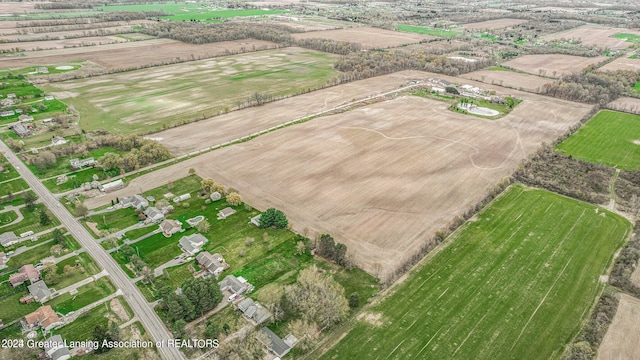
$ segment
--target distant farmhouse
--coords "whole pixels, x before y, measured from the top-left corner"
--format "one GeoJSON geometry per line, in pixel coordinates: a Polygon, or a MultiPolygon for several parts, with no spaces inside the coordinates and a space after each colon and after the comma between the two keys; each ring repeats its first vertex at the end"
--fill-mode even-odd
{"type": "Polygon", "coordinates": [[[73,169],[79,169],[83,167],[88,166],[94,165],[97,163],[96,162],[93,157],[92,157],[84,159],[80,160],[81,159],[75,158],[70,160],[70,164],[73,169]]]}

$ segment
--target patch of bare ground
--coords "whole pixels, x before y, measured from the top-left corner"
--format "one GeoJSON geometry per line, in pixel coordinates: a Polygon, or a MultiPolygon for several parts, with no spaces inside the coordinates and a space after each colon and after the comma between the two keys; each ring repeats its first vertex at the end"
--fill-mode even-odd
{"type": "Polygon", "coordinates": [[[89,227],[96,235],[100,236],[101,232],[97,227],[97,223],[93,222],[86,222],[87,227],[89,227]]]}
{"type": "MultiPolygon", "coordinates": [[[[200,176],[213,178],[240,191],[246,202],[259,209],[274,207],[284,210],[295,230],[309,229],[312,236],[319,233],[329,233],[348,246],[357,264],[370,272],[385,276],[415,253],[437,231],[477,202],[504,177],[510,175],[521,161],[536,150],[541,142],[553,140],[581,119],[589,111],[590,106],[510,90],[510,95],[523,99],[522,103],[508,115],[499,120],[484,120],[448,110],[448,103],[414,96],[406,96],[357,108],[348,112],[327,116],[272,132],[249,141],[213,151],[134,179],[127,188],[85,202],[91,208],[108,203],[112,198],[135,194],[187,175],[189,169],[193,167],[200,176]]],[[[461,79],[423,72],[422,78],[437,77],[457,82],[461,79]]],[[[504,94],[503,88],[467,81],[472,84],[504,94]]],[[[210,134],[225,130],[211,125],[210,134]]],[[[282,121],[291,120],[278,113],[282,121]]]]}
{"type": "Polygon", "coordinates": [[[34,6],[36,2],[0,2],[0,15],[5,15],[21,14],[28,13],[37,12],[34,6]]]}
{"type": "Polygon", "coordinates": [[[460,25],[464,28],[468,30],[485,30],[483,29],[491,30],[515,26],[527,22],[528,20],[519,19],[503,18],[504,19],[499,19],[480,22],[470,23],[460,25]]]}
{"type": "Polygon", "coordinates": [[[202,59],[256,49],[267,49],[278,48],[277,44],[266,41],[249,39],[216,43],[215,46],[208,44],[197,45],[184,43],[169,39],[153,39],[151,40],[139,41],[78,48],[47,50],[27,53],[26,56],[0,58],[0,68],[20,68],[30,66],[65,63],[77,60],[88,60],[98,64],[110,70],[125,69],[160,64],[164,62],[171,62],[178,58],[186,60],[191,59],[202,59]]]}
{"type": "Polygon", "coordinates": [[[392,74],[349,83],[320,90],[260,106],[232,112],[201,121],[170,129],[150,135],[150,137],[158,140],[164,145],[168,147],[173,155],[177,156],[186,154],[229,141],[278,125],[287,121],[313,114],[317,112],[330,109],[355,99],[361,99],[382,92],[397,88],[415,78],[424,78],[424,73],[412,71],[405,71],[392,74]]]}
{"type": "MultiPolygon", "coordinates": [[[[259,20],[267,23],[284,25],[297,30],[306,32],[313,31],[331,30],[338,29],[349,28],[354,27],[354,23],[345,21],[314,16],[300,15],[283,15],[274,15],[259,20]]],[[[247,20],[240,18],[233,20],[237,22],[248,21],[255,22],[255,19],[247,20]]]]}
{"type": "MultiPolygon", "coordinates": [[[[638,266],[634,271],[631,276],[631,280],[636,286],[640,286],[640,266],[638,266]]],[[[640,143],[639,144],[640,146],[640,143]]]]}
{"type": "Polygon", "coordinates": [[[395,47],[407,44],[412,44],[427,40],[434,39],[434,37],[417,34],[400,32],[368,27],[356,27],[354,28],[311,32],[292,34],[293,39],[327,39],[346,42],[357,43],[361,45],[363,49],[380,48],[386,48],[395,47]]]}
{"type": "Polygon", "coordinates": [[[468,43],[461,41],[453,39],[454,40],[445,39],[447,40],[442,39],[442,40],[423,43],[411,44],[412,45],[403,46],[392,49],[392,51],[409,53],[413,51],[427,51],[434,54],[446,54],[462,50],[468,50],[472,49],[472,45],[468,43]]]}
{"type": "Polygon", "coordinates": [[[630,70],[633,71],[640,71],[640,59],[634,59],[624,56],[613,61],[601,67],[600,70],[605,71],[630,70]]]}
{"type": "Polygon", "coordinates": [[[637,341],[640,337],[640,327],[637,325],[640,324],[640,300],[625,294],[621,294],[619,304],[614,318],[606,333],[598,351],[597,360],[630,359],[637,359],[640,352],[640,342],[637,341]]]}
{"type": "Polygon", "coordinates": [[[640,115],[640,99],[627,97],[623,97],[615,100],[611,102],[607,105],[607,108],[614,110],[630,113],[636,114],[640,115]]]}
{"type": "Polygon", "coordinates": [[[127,42],[129,40],[113,36],[93,36],[91,37],[86,37],[69,39],[57,40],[37,41],[13,43],[0,43],[0,51],[12,51],[17,48],[21,51],[29,51],[27,52],[43,50],[63,49],[112,44],[127,42]]]}
{"type": "Polygon", "coordinates": [[[111,311],[115,313],[119,320],[119,322],[125,322],[129,320],[130,318],[123,306],[118,298],[114,298],[110,301],[109,306],[111,310],[111,311]]]}
{"type": "Polygon", "coordinates": [[[640,32],[633,30],[621,28],[612,28],[589,24],[568,30],[556,33],[543,37],[543,40],[568,39],[566,40],[575,39],[579,40],[586,45],[596,45],[603,48],[618,49],[625,49],[633,44],[629,42],[626,42],[622,39],[613,38],[612,36],[618,33],[628,33],[640,35],[640,32]]]}
{"type": "Polygon", "coordinates": [[[522,56],[504,63],[505,66],[533,74],[557,78],[563,75],[579,72],[588,66],[599,63],[607,59],[603,56],[591,57],[582,57],[569,55],[555,54],[544,54],[542,55],[528,55],[522,56]]]}
{"type": "Polygon", "coordinates": [[[55,40],[63,40],[69,38],[76,38],[86,36],[92,36],[111,35],[128,32],[132,31],[132,25],[125,25],[123,26],[115,26],[96,29],[77,30],[40,33],[31,33],[23,34],[5,35],[1,38],[6,42],[22,42],[37,41],[44,38],[55,40]]]}
{"type": "Polygon", "coordinates": [[[363,321],[364,321],[372,325],[377,327],[381,327],[383,325],[382,318],[382,314],[380,313],[371,313],[363,312],[358,315],[357,319],[363,321]]]}
{"type": "Polygon", "coordinates": [[[460,77],[467,79],[474,80],[489,84],[493,84],[514,89],[535,92],[540,92],[544,84],[554,81],[552,80],[534,75],[526,74],[510,71],[501,71],[481,70],[461,75],[460,77]]]}

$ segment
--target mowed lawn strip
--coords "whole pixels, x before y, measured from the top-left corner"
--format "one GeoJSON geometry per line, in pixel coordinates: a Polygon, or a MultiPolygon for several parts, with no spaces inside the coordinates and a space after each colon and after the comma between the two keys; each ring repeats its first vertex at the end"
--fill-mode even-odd
{"type": "Polygon", "coordinates": [[[526,189],[517,184],[449,239],[446,246],[430,257],[387,297],[370,309],[373,314],[362,319],[375,319],[380,315],[380,321],[361,321],[333,348],[323,355],[323,359],[425,359],[547,359],[559,357],[565,346],[577,332],[603,286],[598,280],[600,275],[605,273],[614,253],[622,244],[631,230],[630,224],[622,218],[594,206],[541,190],[526,189]]]}
{"type": "Polygon", "coordinates": [[[634,170],[640,168],[640,116],[612,111],[601,111],[590,120],[574,134],[558,145],[557,150],[564,154],[581,160],[615,167],[626,170],[634,170]]]}

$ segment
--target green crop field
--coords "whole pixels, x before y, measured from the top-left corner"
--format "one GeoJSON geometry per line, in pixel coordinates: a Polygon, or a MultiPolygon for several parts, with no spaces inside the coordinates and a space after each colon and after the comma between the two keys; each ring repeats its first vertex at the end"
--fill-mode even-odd
{"type": "Polygon", "coordinates": [[[558,145],[557,150],[564,154],[585,161],[603,164],[627,170],[632,170],[640,168],[640,116],[611,111],[601,111],[574,134],[558,145]]]}
{"type": "Polygon", "coordinates": [[[591,205],[548,192],[515,185],[448,239],[442,249],[437,249],[390,294],[368,309],[361,320],[355,322],[349,332],[338,344],[323,355],[323,359],[551,359],[560,357],[564,348],[579,330],[604,285],[599,280],[599,276],[606,273],[614,254],[631,232],[631,224],[621,217],[591,205]]]}
{"type": "Polygon", "coordinates": [[[457,34],[455,31],[437,28],[430,28],[419,26],[407,25],[399,24],[397,26],[397,30],[404,32],[416,33],[426,35],[449,38],[453,38],[457,34]]]}
{"type": "Polygon", "coordinates": [[[251,16],[258,16],[284,13],[284,10],[248,9],[214,9],[203,5],[203,3],[187,3],[183,2],[179,3],[164,3],[146,4],[126,5],[104,6],[100,9],[103,11],[131,11],[140,12],[144,11],[148,12],[161,10],[170,15],[166,16],[162,16],[159,18],[175,21],[186,21],[197,20],[205,22],[217,22],[216,19],[251,16]]]}
{"type": "Polygon", "coordinates": [[[46,91],[54,94],[59,91],[74,93],[73,97],[66,98],[64,102],[75,107],[81,113],[80,124],[85,131],[104,129],[118,133],[145,133],[182,123],[213,116],[230,110],[243,103],[255,93],[274,96],[287,96],[325,85],[339,73],[333,69],[333,55],[297,48],[284,48],[159,67],[92,78],[53,83],[42,87],[46,91]]]}
{"type": "Polygon", "coordinates": [[[614,34],[613,37],[619,39],[623,39],[628,42],[631,42],[635,43],[640,42],[640,37],[639,35],[623,33],[616,33],[618,34],[614,34]]]}

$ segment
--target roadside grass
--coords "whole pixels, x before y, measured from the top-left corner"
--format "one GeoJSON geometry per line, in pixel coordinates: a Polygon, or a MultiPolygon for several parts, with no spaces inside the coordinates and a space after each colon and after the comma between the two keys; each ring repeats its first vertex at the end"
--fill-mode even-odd
{"type": "Polygon", "coordinates": [[[640,168],[640,116],[613,111],[603,110],[598,113],[575,133],[558,145],[556,149],[563,154],[585,161],[602,164],[626,170],[634,170],[640,168]]]}
{"type": "Polygon", "coordinates": [[[110,310],[108,304],[104,304],[95,308],[88,312],[82,315],[74,321],[57,330],[53,330],[53,334],[61,335],[66,341],[86,341],[92,339],[94,328],[99,325],[107,327],[109,323],[109,320],[106,316],[113,314],[110,310]]]}
{"type": "Polygon", "coordinates": [[[341,358],[357,359],[380,358],[407,359],[425,358],[522,359],[547,359],[560,357],[566,344],[575,336],[604,286],[599,280],[600,275],[606,274],[614,254],[632,232],[630,223],[617,215],[597,207],[545,191],[515,185],[447,239],[441,247],[430,254],[409,274],[407,279],[395,286],[386,297],[367,309],[365,316],[353,323],[347,335],[339,339],[336,345],[322,355],[323,347],[308,357],[328,359],[341,358]]]}
{"type": "Polygon", "coordinates": [[[17,235],[30,231],[38,233],[57,226],[60,225],[60,221],[47,209],[44,204],[40,203],[39,202],[33,212],[25,207],[19,209],[23,216],[23,220],[17,223],[2,228],[2,232],[8,232],[12,231],[17,235]],[[48,225],[40,225],[40,212],[44,211],[48,214],[52,222],[48,225]]]}
{"type": "Polygon", "coordinates": [[[35,302],[28,304],[22,304],[19,302],[20,298],[29,294],[25,286],[21,291],[6,297],[0,300],[0,317],[3,321],[3,323],[7,324],[24,316],[36,310],[40,307],[39,303],[35,302]]]}
{"type": "Polygon", "coordinates": [[[15,194],[21,191],[29,188],[28,184],[21,178],[17,178],[1,184],[0,185],[0,196],[4,196],[10,194],[15,194]]]}
{"type": "Polygon", "coordinates": [[[457,31],[438,28],[431,28],[420,26],[407,25],[403,24],[398,24],[396,29],[403,32],[415,33],[440,37],[450,38],[454,38],[458,33],[457,31]]]}
{"type": "Polygon", "coordinates": [[[97,273],[97,266],[90,257],[85,253],[64,260],[57,264],[57,274],[61,275],[61,279],[58,283],[49,286],[61,289],[74,284],[88,277],[97,273]],[[65,274],[64,269],[67,265],[75,269],[69,274],[65,274]]]}
{"type": "Polygon", "coordinates": [[[43,259],[51,256],[51,247],[53,246],[53,242],[45,244],[33,248],[25,252],[15,256],[11,256],[8,263],[10,267],[19,267],[26,264],[35,264],[39,262],[43,259]]]}
{"type": "Polygon", "coordinates": [[[67,293],[61,295],[47,302],[47,304],[52,306],[54,310],[63,314],[78,310],[99,300],[106,297],[116,291],[115,287],[107,277],[103,277],[89,284],[77,288],[78,293],[74,295],[67,293]]]}
{"type": "Polygon", "coordinates": [[[110,232],[115,232],[136,224],[141,221],[138,217],[134,208],[128,207],[90,216],[83,219],[82,222],[86,224],[88,222],[93,222],[97,223],[97,228],[100,230],[106,230],[110,232]]]}
{"type": "Polygon", "coordinates": [[[66,98],[65,102],[83,114],[79,126],[88,132],[103,129],[115,133],[148,133],[174,126],[218,115],[230,111],[247,102],[248,98],[257,93],[274,97],[286,97],[326,85],[339,75],[333,67],[334,55],[292,47],[273,50],[260,51],[260,56],[250,53],[215,58],[165,66],[161,69],[152,68],[101,76],[98,83],[95,78],[71,80],[63,83],[51,83],[41,86],[45,91],[50,92],[73,90],[78,96],[66,98]],[[158,72],[173,74],[170,78],[160,82],[139,80],[163,76],[158,72]],[[271,71],[276,64],[283,71],[275,72],[271,71]],[[181,105],[177,106],[174,99],[181,99],[181,105]]]}

